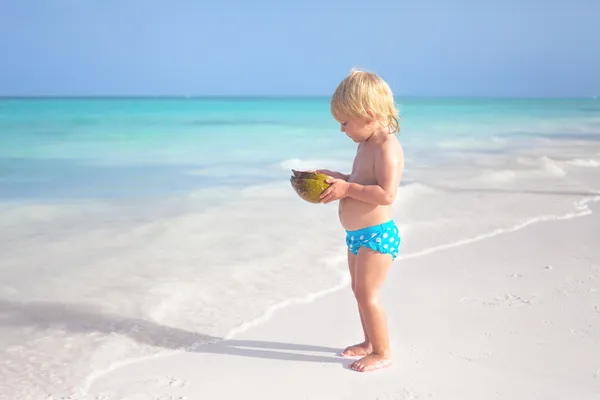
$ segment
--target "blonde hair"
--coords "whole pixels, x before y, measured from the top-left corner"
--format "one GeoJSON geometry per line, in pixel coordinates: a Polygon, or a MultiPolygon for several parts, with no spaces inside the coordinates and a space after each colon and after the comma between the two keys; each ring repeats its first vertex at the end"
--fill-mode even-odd
{"type": "Polygon", "coordinates": [[[393,133],[400,131],[399,122],[398,111],[396,107],[391,89],[387,83],[376,74],[355,68],[353,68],[350,73],[337,87],[331,99],[330,106],[331,113],[336,120],[340,122],[348,118],[361,117],[369,117],[366,111],[368,109],[373,111],[378,119],[385,120],[393,133]]]}

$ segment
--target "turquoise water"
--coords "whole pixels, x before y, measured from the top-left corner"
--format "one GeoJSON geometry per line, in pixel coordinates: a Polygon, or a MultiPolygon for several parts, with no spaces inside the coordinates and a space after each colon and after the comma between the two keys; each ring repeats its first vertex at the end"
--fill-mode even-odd
{"type": "MultiPolygon", "coordinates": [[[[334,159],[347,160],[353,156],[355,145],[342,134],[330,114],[328,98],[183,98],[106,99],[0,99],[0,199],[16,199],[145,196],[179,193],[214,185],[249,185],[265,179],[287,179],[288,171],[278,165],[290,159],[313,160],[334,159]]],[[[527,145],[527,138],[550,136],[556,138],[596,137],[600,129],[600,102],[592,99],[413,99],[398,99],[402,119],[400,136],[408,159],[416,163],[439,158],[449,151],[492,150],[504,151],[512,145],[527,145]]]]}

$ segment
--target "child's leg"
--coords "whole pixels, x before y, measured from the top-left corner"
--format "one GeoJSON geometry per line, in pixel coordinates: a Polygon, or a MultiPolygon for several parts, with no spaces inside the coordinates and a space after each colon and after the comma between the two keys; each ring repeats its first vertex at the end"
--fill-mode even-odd
{"type": "MultiPolygon", "coordinates": [[[[368,334],[360,307],[358,307],[359,314],[363,331],[364,337],[364,341],[360,343],[347,347],[342,353],[343,356],[363,356],[369,354],[372,350],[372,349],[368,334]]],[[[355,277],[356,273],[355,271],[356,261],[357,256],[353,254],[349,249],[348,251],[348,264],[350,272],[351,278],[351,284],[352,290],[355,294],[355,285],[356,281],[355,277]]]]}
{"type": "Polygon", "coordinates": [[[366,371],[386,366],[390,364],[391,353],[389,343],[387,324],[387,318],[379,299],[379,291],[387,275],[392,259],[390,254],[383,254],[362,246],[355,260],[355,295],[364,320],[365,327],[372,346],[372,352],[349,366],[356,371],[366,371]]]}

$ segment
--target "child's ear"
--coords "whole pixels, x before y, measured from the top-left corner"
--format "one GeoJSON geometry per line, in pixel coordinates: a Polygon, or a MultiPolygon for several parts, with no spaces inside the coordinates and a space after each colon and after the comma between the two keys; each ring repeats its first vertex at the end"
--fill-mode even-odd
{"type": "Polygon", "coordinates": [[[374,121],[375,119],[375,113],[370,109],[366,109],[365,111],[368,116],[369,120],[368,122],[370,123],[374,121]]]}

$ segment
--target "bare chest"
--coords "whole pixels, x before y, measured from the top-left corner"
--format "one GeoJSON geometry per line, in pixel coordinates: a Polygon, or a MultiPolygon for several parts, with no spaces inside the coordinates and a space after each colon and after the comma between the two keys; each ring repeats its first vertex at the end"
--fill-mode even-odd
{"type": "Polygon", "coordinates": [[[367,149],[359,149],[353,163],[352,171],[350,177],[349,181],[358,183],[363,184],[372,184],[376,183],[375,168],[375,156],[374,152],[367,149]]]}

